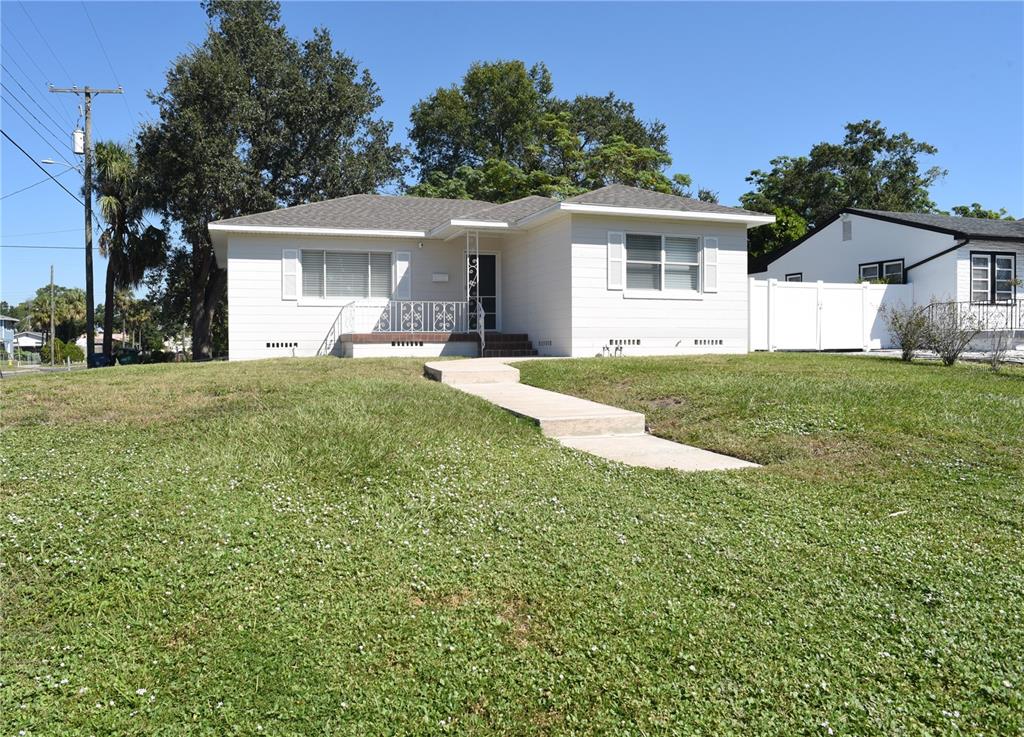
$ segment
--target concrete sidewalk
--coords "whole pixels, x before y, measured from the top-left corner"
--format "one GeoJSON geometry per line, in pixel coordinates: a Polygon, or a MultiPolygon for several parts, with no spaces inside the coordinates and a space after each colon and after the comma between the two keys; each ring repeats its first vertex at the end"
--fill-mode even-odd
{"type": "Polygon", "coordinates": [[[645,432],[645,418],[643,414],[571,396],[520,384],[518,370],[502,361],[519,359],[495,359],[491,358],[429,362],[425,365],[424,372],[428,377],[487,400],[515,414],[537,423],[543,433],[569,447],[630,465],[659,469],[670,468],[682,471],[722,470],[757,467],[757,464],[651,436],[645,432]]]}

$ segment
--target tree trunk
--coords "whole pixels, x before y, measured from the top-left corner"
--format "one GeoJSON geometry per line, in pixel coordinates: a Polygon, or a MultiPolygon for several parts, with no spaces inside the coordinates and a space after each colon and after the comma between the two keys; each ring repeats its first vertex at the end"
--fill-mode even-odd
{"type": "Polygon", "coordinates": [[[105,295],[103,325],[103,331],[102,354],[109,359],[112,355],[112,340],[114,305],[114,259],[112,253],[108,253],[108,261],[106,269],[105,282],[105,295]]]}
{"type": "Polygon", "coordinates": [[[218,268],[212,248],[207,242],[200,245],[193,244],[192,260],[193,272],[191,295],[192,341],[193,360],[207,360],[212,358],[213,346],[213,321],[217,306],[226,283],[227,269],[218,268]]]}

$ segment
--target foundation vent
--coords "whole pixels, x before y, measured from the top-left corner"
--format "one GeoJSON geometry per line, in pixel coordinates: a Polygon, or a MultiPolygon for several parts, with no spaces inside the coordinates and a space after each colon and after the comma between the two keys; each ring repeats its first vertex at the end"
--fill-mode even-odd
{"type": "Polygon", "coordinates": [[[724,345],[724,339],[694,339],[694,346],[719,346],[724,345]]]}
{"type": "Polygon", "coordinates": [[[421,347],[424,345],[424,341],[392,341],[391,344],[392,347],[421,347]]]}
{"type": "Polygon", "coordinates": [[[641,345],[640,339],[631,338],[633,339],[609,339],[608,344],[610,346],[637,346],[641,345]]]}
{"type": "Polygon", "coordinates": [[[270,349],[273,348],[297,348],[299,344],[296,342],[266,342],[266,348],[270,349]]]}
{"type": "Polygon", "coordinates": [[[553,344],[551,340],[542,340],[537,343],[538,347],[549,347],[553,344]]]}

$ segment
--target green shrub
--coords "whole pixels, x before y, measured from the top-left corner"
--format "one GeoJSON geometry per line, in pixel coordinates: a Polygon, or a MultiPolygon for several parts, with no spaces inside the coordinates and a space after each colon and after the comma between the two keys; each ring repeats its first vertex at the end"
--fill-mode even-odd
{"type": "Polygon", "coordinates": [[[85,355],[83,350],[75,343],[66,343],[64,346],[62,359],[70,358],[71,362],[81,362],[85,361],[85,355]]]}
{"type": "Polygon", "coordinates": [[[47,363],[51,362],[51,350],[53,353],[53,363],[61,363],[64,359],[66,344],[58,338],[55,338],[53,342],[44,344],[41,349],[41,360],[47,363]]]}

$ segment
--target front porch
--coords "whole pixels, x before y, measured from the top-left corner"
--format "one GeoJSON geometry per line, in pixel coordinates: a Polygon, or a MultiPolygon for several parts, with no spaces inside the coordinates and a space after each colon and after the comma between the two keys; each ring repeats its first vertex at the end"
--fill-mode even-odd
{"type": "Polygon", "coordinates": [[[318,351],[318,355],[333,355],[341,357],[428,357],[451,356],[474,357],[522,357],[538,355],[527,334],[506,334],[486,329],[489,315],[479,300],[466,301],[406,300],[358,300],[343,306],[318,351]]]}

